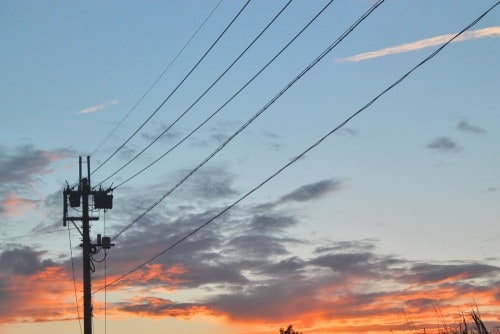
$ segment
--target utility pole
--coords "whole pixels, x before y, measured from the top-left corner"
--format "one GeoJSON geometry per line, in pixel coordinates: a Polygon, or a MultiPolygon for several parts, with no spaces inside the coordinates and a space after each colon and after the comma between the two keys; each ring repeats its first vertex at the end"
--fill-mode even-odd
{"type": "Polygon", "coordinates": [[[63,226],[67,226],[67,221],[71,222],[81,234],[82,238],[83,262],[83,276],[84,314],[84,334],[92,334],[92,319],[91,282],[91,273],[96,269],[93,265],[92,255],[104,250],[106,256],[108,250],[114,245],[109,237],[101,237],[98,233],[96,242],[92,243],[90,236],[90,221],[95,221],[99,219],[98,217],[91,217],[89,214],[89,197],[93,197],[93,209],[112,209],[112,201],[113,197],[111,188],[106,189],[92,190],[90,180],[90,157],[87,155],[87,177],[82,179],[82,158],[80,155],[79,160],[79,181],[77,189],[68,185],[63,192],[63,226]],[[68,201],[70,207],[74,208],[81,207],[81,217],[74,217],[68,216],[68,201]],[[81,221],[81,230],[77,225],[74,221],[81,221]]]}

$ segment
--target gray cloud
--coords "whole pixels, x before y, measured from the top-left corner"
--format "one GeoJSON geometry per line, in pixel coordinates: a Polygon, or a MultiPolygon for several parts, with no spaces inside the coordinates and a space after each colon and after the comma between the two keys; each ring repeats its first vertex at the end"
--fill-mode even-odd
{"type": "Polygon", "coordinates": [[[32,145],[24,145],[13,148],[7,148],[0,145],[0,213],[8,212],[4,201],[9,200],[13,203],[28,205],[39,203],[38,201],[30,198],[34,189],[40,180],[44,175],[52,172],[51,165],[58,160],[73,156],[73,152],[68,149],[58,149],[50,151],[38,150],[32,145]]]}
{"type": "Polygon", "coordinates": [[[281,214],[268,214],[266,215],[258,215],[252,218],[250,225],[250,227],[254,232],[259,233],[275,233],[279,232],[296,225],[298,221],[293,217],[289,216],[285,216],[281,214]]]}
{"type": "MultiPolygon", "coordinates": [[[[157,140],[155,139],[166,130],[171,125],[161,124],[158,128],[157,132],[153,134],[154,133],[143,133],[142,132],[141,137],[146,140],[149,141],[157,140]]],[[[173,140],[180,137],[182,133],[178,130],[174,129],[168,129],[157,141],[164,142],[169,140],[173,140]]]]}
{"type": "Polygon", "coordinates": [[[154,316],[179,317],[188,318],[203,310],[198,304],[190,303],[176,303],[170,300],[161,298],[150,297],[148,298],[141,298],[137,300],[131,300],[127,302],[117,303],[113,304],[113,307],[121,311],[130,313],[154,316]]]}
{"type": "Polygon", "coordinates": [[[455,142],[449,138],[447,137],[437,137],[426,145],[427,148],[437,151],[445,153],[451,152],[452,153],[456,153],[462,150],[462,148],[455,142]]]}
{"type": "Polygon", "coordinates": [[[38,252],[28,247],[24,247],[8,250],[4,250],[0,256],[0,270],[3,274],[10,275],[30,275],[48,266],[52,266],[54,263],[49,260],[41,260],[42,252],[38,252]]]}
{"type": "Polygon", "coordinates": [[[4,188],[10,185],[15,185],[16,187],[29,188],[38,177],[50,171],[49,167],[54,160],[72,156],[73,152],[67,149],[59,149],[51,151],[44,151],[36,149],[33,145],[24,145],[12,149],[8,149],[4,147],[0,147],[0,187],[4,188]]]}
{"type": "Polygon", "coordinates": [[[341,251],[343,252],[348,251],[371,251],[375,249],[375,245],[376,239],[362,239],[364,240],[348,241],[340,241],[332,242],[331,245],[327,245],[316,248],[314,252],[317,254],[326,253],[324,252],[341,251]]]}
{"type": "Polygon", "coordinates": [[[342,184],[340,181],[330,180],[323,180],[321,181],[304,185],[284,196],[279,200],[280,203],[293,201],[298,202],[303,202],[318,199],[322,197],[331,192],[340,190],[342,188],[342,184]]]}
{"type": "Polygon", "coordinates": [[[457,129],[461,131],[476,134],[485,134],[486,132],[487,131],[482,128],[477,126],[471,125],[468,121],[464,120],[461,120],[457,125],[457,129]]]}
{"type": "Polygon", "coordinates": [[[310,262],[311,264],[326,267],[331,269],[337,272],[346,273],[363,272],[366,276],[367,272],[367,269],[374,256],[370,253],[345,253],[341,254],[332,254],[322,255],[314,259],[310,262]]]}
{"type": "MultiPolygon", "coordinates": [[[[404,306],[411,310],[425,309],[432,302],[421,299],[422,293],[415,290],[415,298],[411,298],[412,291],[406,291],[401,305],[384,306],[384,300],[397,299],[402,291],[390,289],[409,283],[421,283],[422,288],[447,285],[448,290],[458,293],[484,291],[491,294],[491,283],[500,276],[499,268],[478,263],[417,263],[397,257],[377,254],[375,239],[327,241],[319,241],[315,244],[289,236],[289,230],[301,222],[289,207],[276,205],[280,203],[307,205],[308,201],[320,198],[341,188],[341,183],[329,179],[304,185],[272,202],[254,205],[242,203],[217,219],[211,224],[154,260],[154,265],[147,265],[109,289],[132,287],[139,290],[133,298],[111,306],[124,312],[138,313],[152,317],[190,317],[196,314],[213,314],[241,320],[285,321],[291,317],[314,315],[325,319],[370,316],[382,313],[398,314],[404,306]],[[198,289],[201,293],[186,303],[159,298],[149,291],[154,288],[166,288],[180,291],[198,289]],[[297,246],[314,248],[308,256],[295,252],[297,246]],[[377,293],[365,292],[364,287],[372,285],[379,289],[377,293]]],[[[122,275],[177,242],[226,208],[224,202],[236,195],[233,183],[235,177],[222,168],[205,169],[205,174],[191,180],[176,198],[157,207],[117,240],[117,246],[110,251],[108,276],[122,275]],[[222,201],[203,201],[207,197],[222,201]]],[[[158,197],[158,193],[126,191],[135,195],[121,201],[117,221],[128,221],[158,197]]],[[[36,269],[36,254],[30,254],[25,262],[33,262],[36,269]]],[[[94,280],[103,279],[98,263],[94,280]]],[[[46,205],[57,205],[57,198],[49,197],[46,205]]],[[[159,181],[159,188],[172,183],[170,179],[159,181]]],[[[64,261],[64,269],[70,274],[70,261],[64,261]]],[[[27,265],[19,265],[17,271],[26,271],[27,265]]]]}
{"type": "Polygon", "coordinates": [[[337,133],[337,135],[348,135],[354,137],[358,135],[358,132],[355,130],[351,128],[345,127],[346,128],[341,128],[337,133]]]}
{"type": "Polygon", "coordinates": [[[410,274],[407,278],[410,282],[429,283],[437,283],[448,280],[461,280],[479,278],[483,278],[500,273],[500,268],[483,264],[477,263],[443,264],[437,264],[424,263],[420,264],[415,264],[410,270],[410,274]]]}

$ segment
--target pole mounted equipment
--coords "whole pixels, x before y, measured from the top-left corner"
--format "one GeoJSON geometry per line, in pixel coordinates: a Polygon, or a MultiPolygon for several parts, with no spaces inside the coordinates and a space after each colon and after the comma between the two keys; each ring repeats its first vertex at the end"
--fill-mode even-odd
{"type": "Polygon", "coordinates": [[[101,185],[98,190],[92,190],[90,182],[90,157],[87,155],[87,178],[82,178],[82,158],[80,155],[79,160],[79,181],[76,189],[68,184],[63,191],[63,226],[66,226],[68,221],[72,223],[82,236],[82,242],[81,246],[83,251],[83,281],[84,303],[84,334],[92,334],[92,312],[91,289],[91,273],[95,271],[95,267],[94,262],[102,262],[93,259],[93,256],[101,251],[104,251],[104,259],[106,258],[108,250],[114,245],[111,241],[111,237],[102,236],[98,234],[95,242],[92,242],[90,236],[90,221],[97,221],[100,217],[93,217],[89,215],[90,210],[89,207],[92,206],[94,210],[108,210],[113,208],[113,201],[112,188],[103,189],[101,185]],[[76,209],[81,207],[81,216],[68,216],[68,207],[76,209]],[[74,221],[81,221],[81,226],[78,226],[74,221]],[[89,198],[93,199],[91,202],[89,198]]]}

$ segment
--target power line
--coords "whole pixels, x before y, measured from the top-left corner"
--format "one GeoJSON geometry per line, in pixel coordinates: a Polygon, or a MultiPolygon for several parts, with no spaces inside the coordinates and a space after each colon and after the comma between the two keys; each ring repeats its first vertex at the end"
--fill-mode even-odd
{"type": "MultiPolygon", "coordinates": [[[[369,14],[364,16],[363,16],[350,27],[328,47],[302,71],[293,79],[262,108],[237,130],[222,143],[200,163],[159,199],[149,207],[133,221],[122,229],[118,234],[113,237],[114,240],[127,230],[143,217],[174,191],[198,170],[209,161],[217,154],[231,141],[255,120],[273,104],[290,88],[332,50],[356,28],[369,14]]],[[[376,9],[383,1],[378,0],[372,10],[376,9]]]]}
{"type": "Polygon", "coordinates": [[[105,164],[123,148],[150,120],[163,106],[188,78],[209,53],[228,30],[240,15],[250,2],[250,0],[248,0],[239,11],[233,18],[223,31],[211,45],[208,49],[191,69],[185,76],[171,92],[155,110],[124,142],[107,158],[90,174],[94,173],[98,170],[105,164]]]}
{"type": "Polygon", "coordinates": [[[91,154],[91,156],[95,154],[100,148],[114,133],[122,124],[136,108],[149,93],[159,81],[175,62],[182,53],[206,23],[215,11],[219,6],[223,0],[219,0],[219,1],[199,26],[172,60],[141,97],[130,110],[122,119],[113,129],[101,142],[94,150],[91,154]]]}
{"type": "Polygon", "coordinates": [[[273,18],[249,44],[239,55],[212,83],[198,98],[163,131],[151,142],[146,146],[132,158],[117,170],[98,184],[99,185],[105,182],[118,173],[135,160],[140,156],[155,143],[168,131],[174,126],[178,123],[178,121],[186,115],[227,73],[243,56],[256,42],[264,33],[278,18],[285,10],[290,4],[293,0],[289,0],[273,18]]]}
{"type": "MultiPolygon", "coordinates": [[[[324,140],[343,127],[354,118],[369,107],[384,95],[402,82],[417,69],[433,58],[458,37],[471,28],[476,24],[497,6],[500,4],[500,0],[463,29],[456,34],[440,47],[385,89],[371,100],[334,128],[327,133],[290,161],[233,203],[186,235],[173,244],[148,259],[125,274],[118,277],[107,285],[106,287],[113,285],[152,262],[157,258],[176,247],[183,242],[195,234],[231,209],[259,189],[264,185],[293,164],[300,160],[309,152],[321,144],[324,140]]],[[[363,17],[367,16],[385,0],[379,0],[363,17]]],[[[95,292],[102,290],[103,287],[95,292]]]]}
{"type": "Polygon", "coordinates": [[[65,229],[59,229],[61,230],[49,231],[43,232],[31,234],[17,236],[4,238],[0,239],[0,241],[5,241],[17,239],[31,237],[43,235],[47,234],[58,233],[66,231],[65,229]]]}
{"type": "Polygon", "coordinates": [[[142,173],[158,162],[189,138],[224,108],[236,97],[266,69],[299,37],[326,9],[334,0],[330,0],[298,33],[270,60],[251,78],[237,91],[225,102],[214,112],[195,128],[184,137],[180,141],[159,157],[155,160],[142,169],[123,181],[113,188],[114,189],[119,187],[128,182],[142,173]]]}
{"type": "Polygon", "coordinates": [[[68,232],[69,242],[70,254],[71,260],[72,274],[74,289],[75,301],[78,319],[80,331],[81,334],[82,332],[81,319],[79,310],[78,301],[77,291],[76,282],[75,272],[73,256],[72,249],[71,234],[71,230],[68,223],[68,232]]]}

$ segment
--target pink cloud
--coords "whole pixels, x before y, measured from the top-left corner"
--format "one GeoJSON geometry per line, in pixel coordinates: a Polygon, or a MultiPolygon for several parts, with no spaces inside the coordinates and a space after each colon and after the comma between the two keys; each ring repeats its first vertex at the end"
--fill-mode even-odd
{"type": "Polygon", "coordinates": [[[99,104],[88,107],[77,112],[77,114],[84,114],[93,113],[99,111],[104,110],[108,108],[117,104],[118,104],[118,100],[114,99],[113,100],[109,100],[99,104]]]}
{"type": "MultiPolygon", "coordinates": [[[[446,34],[416,41],[399,45],[368,52],[344,58],[338,60],[338,62],[358,62],[374,58],[382,57],[390,55],[414,51],[442,44],[446,42],[456,34],[446,34]]],[[[454,40],[453,43],[491,37],[492,38],[500,36],[500,26],[491,27],[477,30],[465,32],[454,40]]]]}

